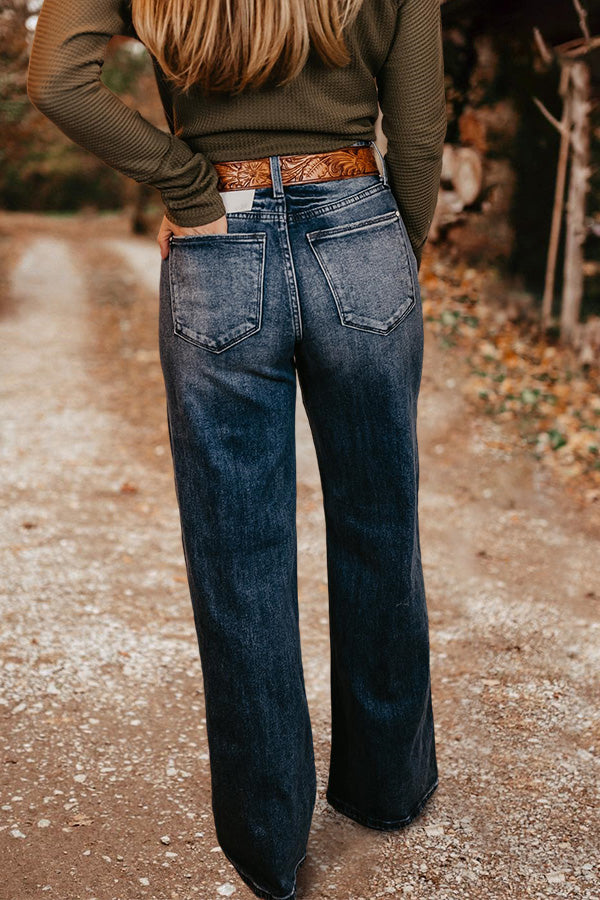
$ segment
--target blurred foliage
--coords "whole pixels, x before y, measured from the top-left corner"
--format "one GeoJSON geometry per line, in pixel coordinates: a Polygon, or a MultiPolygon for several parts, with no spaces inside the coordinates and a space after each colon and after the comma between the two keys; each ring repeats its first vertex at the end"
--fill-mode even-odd
{"type": "MultiPolygon", "coordinates": [[[[138,185],[71,141],[49,120],[34,108],[27,97],[26,78],[32,32],[27,26],[32,9],[26,0],[4,0],[0,19],[0,205],[7,210],[50,211],[75,211],[87,206],[103,210],[120,209],[135,196],[138,185]]],[[[144,111],[144,115],[160,127],[166,126],[155,85],[151,61],[147,52],[131,52],[134,42],[116,37],[111,41],[102,70],[102,81],[125,102],[144,111]]]]}
{"type": "Polygon", "coordinates": [[[573,348],[556,343],[552,337],[540,335],[537,312],[524,294],[509,288],[505,273],[491,266],[479,270],[457,261],[451,269],[436,263],[434,253],[425,258],[421,273],[424,318],[442,346],[455,348],[464,362],[465,377],[461,378],[460,391],[472,404],[495,420],[513,424],[504,433],[507,448],[518,444],[543,462],[562,480],[579,485],[587,501],[600,500],[600,364],[582,364],[573,348]]]}

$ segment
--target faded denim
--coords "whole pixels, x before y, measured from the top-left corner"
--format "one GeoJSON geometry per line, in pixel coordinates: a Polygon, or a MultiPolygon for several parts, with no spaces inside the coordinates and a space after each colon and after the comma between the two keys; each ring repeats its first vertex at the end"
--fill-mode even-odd
{"type": "Polygon", "coordinates": [[[384,158],[379,173],[325,182],[282,186],[279,156],[271,156],[272,187],[256,188],[252,210],[228,213],[228,234],[173,237],[161,268],[159,342],[184,551],[204,681],[213,812],[218,842],[239,875],[259,898],[286,900],[295,897],[297,868],[304,859],[316,797],[315,761],[300,647],[297,583],[295,420],[296,374],[318,457],[326,522],[331,668],[331,748],[326,799],[338,811],[370,828],[389,830],[409,824],[438,785],[430,679],[428,620],[419,542],[417,412],[423,354],[423,317],[416,259],[390,186],[384,158]]]}

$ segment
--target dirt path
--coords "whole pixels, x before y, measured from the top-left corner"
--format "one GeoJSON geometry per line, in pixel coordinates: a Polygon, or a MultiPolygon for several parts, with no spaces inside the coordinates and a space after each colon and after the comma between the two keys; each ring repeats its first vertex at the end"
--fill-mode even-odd
{"type": "MultiPolygon", "coordinates": [[[[251,897],[217,846],[212,823],[201,675],[183,562],[170,463],[156,330],[159,251],[153,240],[129,237],[122,220],[68,221],[3,215],[0,226],[13,228],[14,239],[4,243],[11,292],[1,307],[2,521],[0,671],[0,839],[2,900],[47,896],[67,900],[116,900],[251,897]]],[[[301,900],[372,900],[389,895],[425,900],[564,897],[595,898],[600,895],[597,845],[598,713],[593,676],[598,670],[598,526],[589,512],[573,505],[530,458],[500,450],[502,428],[467,413],[458,391],[463,363],[427,335],[419,416],[421,539],[429,606],[440,786],[421,817],[405,830],[390,835],[363,828],[328,808],[324,796],[329,745],[329,675],[324,527],[317,465],[299,393],[297,406],[299,574],[303,651],[320,786],[307,859],[298,876],[301,900]]]]}

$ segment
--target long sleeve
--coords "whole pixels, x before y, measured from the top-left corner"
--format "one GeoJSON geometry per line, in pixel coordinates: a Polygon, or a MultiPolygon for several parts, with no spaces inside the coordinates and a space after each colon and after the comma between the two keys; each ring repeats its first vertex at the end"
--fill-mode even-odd
{"type": "Polygon", "coordinates": [[[125,0],[44,0],[33,41],[27,77],[27,93],[31,103],[73,141],[128,177],[158,189],[165,204],[167,219],[181,226],[201,225],[220,218],[226,211],[217,187],[217,172],[204,154],[192,151],[187,143],[169,131],[163,131],[128,106],[101,81],[101,73],[107,44],[114,34],[136,37],[131,21],[124,12],[125,0]]]}
{"type": "Polygon", "coordinates": [[[396,32],[386,59],[376,76],[378,98],[382,113],[382,128],[387,140],[386,160],[391,188],[403,218],[419,265],[423,247],[428,235],[439,192],[443,146],[447,126],[440,0],[400,0],[396,32]]]}

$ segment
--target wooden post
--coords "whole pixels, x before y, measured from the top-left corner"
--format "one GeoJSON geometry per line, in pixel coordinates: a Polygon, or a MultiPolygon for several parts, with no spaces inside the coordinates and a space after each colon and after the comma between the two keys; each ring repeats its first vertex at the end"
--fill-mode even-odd
{"type": "Polygon", "coordinates": [[[585,239],[585,217],[586,197],[589,186],[590,168],[590,140],[589,117],[591,105],[589,98],[590,90],[590,72],[586,62],[578,60],[571,64],[570,84],[572,125],[571,136],[572,149],[566,222],[566,237],[563,290],[560,324],[560,341],[568,342],[572,339],[579,317],[583,292],[583,255],[582,246],[585,239]]]}
{"type": "Polygon", "coordinates": [[[570,147],[571,111],[570,66],[564,62],[561,66],[561,74],[559,92],[563,100],[563,112],[560,124],[560,144],[551,227],[546,269],[544,293],[542,304],[542,330],[547,330],[550,325],[555,284],[555,274],[563,210],[567,167],[570,147]]]}

